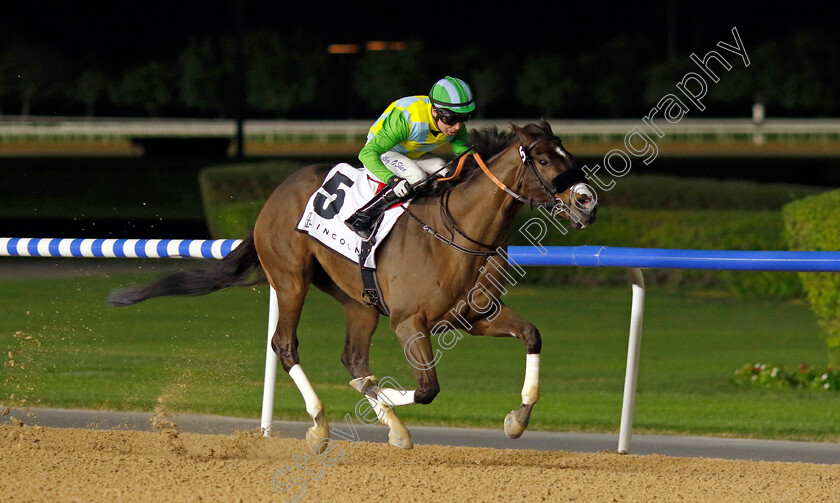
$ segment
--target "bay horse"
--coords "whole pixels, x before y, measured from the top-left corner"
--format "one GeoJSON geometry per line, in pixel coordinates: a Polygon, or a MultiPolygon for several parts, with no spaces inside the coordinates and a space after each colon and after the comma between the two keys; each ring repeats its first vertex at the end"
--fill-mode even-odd
{"type": "Polygon", "coordinates": [[[399,392],[392,388],[380,388],[368,365],[371,339],[381,317],[377,309],[362,302],[363,287],[358,266],[295,228],[311,195],[325,182],[330,166],[308,166],[295,172],[276,188],[259,214],[253,232],[224,259],[204,270],[179,272],[164,277],[142,288],[113,291],[108,301],[115,305],[129,305],[158,296],[206,294],[230,286],[252,285],[267,281],[276,291],[280,317],[270,345],[304,397],[306,409],[315,424],[306,433],[307,444],[319,453],[325,451],[330,433],[324,408],[300,365],[296,330],[310,283],[335,298],[343,308],[346,318],[345,345],[340,359],[353,378],[350,385],[367,396],[380,421],[389,427],[389,442],[401,448],[413,447],[409,432],[392,408],[399,405],[430,404],[439,392],[431,337],[447,327],[459,328],[473,335],[516,338],[525,343],[526,371],[520,407],[506,415],[504,429],[509,438],[517,438],[525,431],[538,396],[539,357],[542,343],[539,331],[500,301],[505,282],[489,276],[492,269],[506,268],[506,260],[498,261],[511,234],[515,215],[524,204],[543,206],[568,219],[576,229],[594,223],[597,204],[591,191],[575,189],[585,180],[571,155],[545,121],[520,127],[511,124],[511,132],[499,132],[495,128],[472,132],[473,147],[487,160],[485,171],[469,162],[458,182],[443,182],[442,197],[417,197],[409,206],[410,217],[400,218],[378,251],[377,272],[385,304],[390,307],[390,321],[416,377],[417,389],[399,392]],[[433,230],[450,230],[450,239],[433,230]],[[491,311],[485,307],[492,303],[499,308],[491,311]]]}

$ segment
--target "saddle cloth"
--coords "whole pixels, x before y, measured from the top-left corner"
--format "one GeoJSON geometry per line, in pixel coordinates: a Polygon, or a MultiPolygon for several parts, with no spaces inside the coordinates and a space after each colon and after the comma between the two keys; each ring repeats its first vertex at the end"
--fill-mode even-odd
{"type": "MultiPolygon", "coordinates": [[[[322,186],[311,196],[297,225],[297,230],[307,233],[327,247],[358,264],[362,239],[345,225],[344,221],[370,200],[384,184],[369,178],[365,169],[357,169],[346,163],[337,164],[328,174],[322,186]]],[[[363,265],[368,268],[375,268],[375,256],[377,248],[391,230],[398,219],[404,212],[404,208],[408,203],[391,207],[385,211],[374,237],[375,243],[371,252],[363,265]]]]}

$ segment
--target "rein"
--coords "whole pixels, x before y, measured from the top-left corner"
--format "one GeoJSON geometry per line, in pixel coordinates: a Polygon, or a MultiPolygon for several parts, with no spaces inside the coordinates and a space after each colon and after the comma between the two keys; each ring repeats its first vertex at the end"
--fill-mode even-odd
{"type": "MultiPolygon", "coordinates": [[[[420,224],[424,230],[445,244],[465,254],[476,256],[489,256],[497,254],[496,249],[501,245],[490,245],[477,241],[470,237],[457,225],[448,208],[448,202],[451,192],[451,188],[440,195],[440,206],[441,218],[445,225],[450,231],[450,238],[445,236],[429,226],[407,208],[403,206],[404,210],[416,221],[420,224]],[[455,242],[451,229],[455,231],[470,242],[489,250],[476,250],[467,248],[455,242]]],[[[447,177],[439,178],[438,181],[447,181],[457,178],[460,174],[468,157],[473,156],[482,171],[501,189],[522,203],[531,201],[512,191],[490,171],[478,153],[466,153],[461,156],[454,173],[447,177]]]]}
{"type": "Polygon", "coordinates": [[[451,195],[451,190],[448,190],[442,194],[439,202],[441,219],[449,231],[452,236],[451,230],[453,230],[470,242],[479,246],[490,249],[495,249],[498,247],[494,245],[489,245],[475,240],[467,235],[456,223],[448,207],[449,198],[451,195]]]}
{"type": "MultiPolygon", "coordinates": [[[[468,255],[479,256],[489,256],[497,254],[496,248],[503,245],[497,245],[491,250],[476,250],[470,249],[458,244],[452,238],[448,238],[433,229],[424,222],[406,207],[401,205],[406,213],[410,216],[422,226],[422,229],[445,244],[459,251],[468,255]]],[[[472,242],[491,249],[491,246],[476,242],[459,231],[457,232],[472,242]]]]}
{"type": "Polygon", "coordinates": [[[548,183],[538,172],[530,158],[530,152],[535,146],[543,141],[548,141],[548,139],[543,139],[532,144],[528,147],[527,154],[521,145],[520,148],[520,155],[523,160],[523,164],[530,166],[532,170],[548,195],[552,197],[552,201],[548,202],[536,202],[517,193],[512,190],[491,171],[478,153],[466,154],[461,157],[455,171],[451,176],[444,178],[440,178],[439,181],[446,181],[451,180],[459,176],[468,157],[472,156],[481,170],[497,187],[522,204],[529,204],[531,208],[536,206],[553,207],[553,194],[546,184],[548,183]]]}
{"type": "MultiPolygon", "coordinates": [[[[445,236],[429,226],[407,208],[402,207],[412,218],[420,224],[424,230],[445,244],[465,254],[479,256],[488,256],[496,254],[496,249],[501,245],[491,245],[480,242],[468,236],[457,224],[448,207],[448,203],[451,192],[451,188],[440,196],[440,212],[442,221],[450,232],[450,237],[445,236]],[[470,249],[456,243],[452,231],[453,230],[470,242],[488,250],[478,250],[470,249]]],[[[437,179],[442,182],[452,180],[459,176],[468,157],[472,156],[483,173],[501,190],[522,204],[528,204],[532,208],[536,206],[551,208],[555,206],[553,193],[550,188],[549,182],[540,175],[529,154],[537,144],[554,139],[544,138],[533,143],[526,149],[520,145],[519,152],[525,166],[530,167],[542,187],[553,200],[548,202],[536,202],[513,191],[492,172],[477,152],[466,153],[460,157],[455,171],[452,175],[437,179]]]]}

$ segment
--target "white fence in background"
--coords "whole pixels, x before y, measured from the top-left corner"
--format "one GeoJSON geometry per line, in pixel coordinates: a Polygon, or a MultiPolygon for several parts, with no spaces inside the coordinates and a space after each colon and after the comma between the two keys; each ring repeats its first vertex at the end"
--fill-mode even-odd
{"type": "MultiPolygon", "coordinates": [[[[40,117],[17,118],[8,116],[0,119],[0,142],[21,141],[79,141],[102,142],[149,138],[232,138],[236,132],[235,120],[171,119],[66,118],[40,117]]],[[[685,118],[673,125],[660,116],[653,121],[668,140],[687,139],[709,140],[750,139],[760,134],[766,139],[793,140],[840,140],[840,119],[768,119],[758,123],[748,119],[695,119],[685,118]]],[[[250,141],[291,141],[295,140],[340,141],[363,141],[371,124],[371,120],[248,120],[244,122],[244,136],[250,141]]],[[[622,140],[634,127],[639,126],[649,134],[654,135],[641,119],[623,120],[549,120],[555,133],[565,139],[584,141],[622,140]]],[[[521,124],[534,121],[539,118],[522,118],[506,120],[474,120],[470,122],[471,127],[495,126],[506,129],[510,123],[521,124]]]]}

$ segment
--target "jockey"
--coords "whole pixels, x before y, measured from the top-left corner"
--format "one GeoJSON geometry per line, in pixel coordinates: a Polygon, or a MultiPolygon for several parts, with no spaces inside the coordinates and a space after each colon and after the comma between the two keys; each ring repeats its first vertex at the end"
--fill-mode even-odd
{"type": "Polygon", "coordinates": [[[370,129],[366,144],[360,152],[359,158],[372,176],[387,185],[344,223],[364,239],[368,239],[382,212],[393,204],[406,200],[412,195],[412,187],[432,175],[441,174],[445,161],[427,153],[446,143],[450,143],[455,155],[468,151],[466,122],[476,107],[471,89],[463,80],[447,76],[434,84],[428,96],[411,96],[397,100],[388,107],[370,129]]]}

